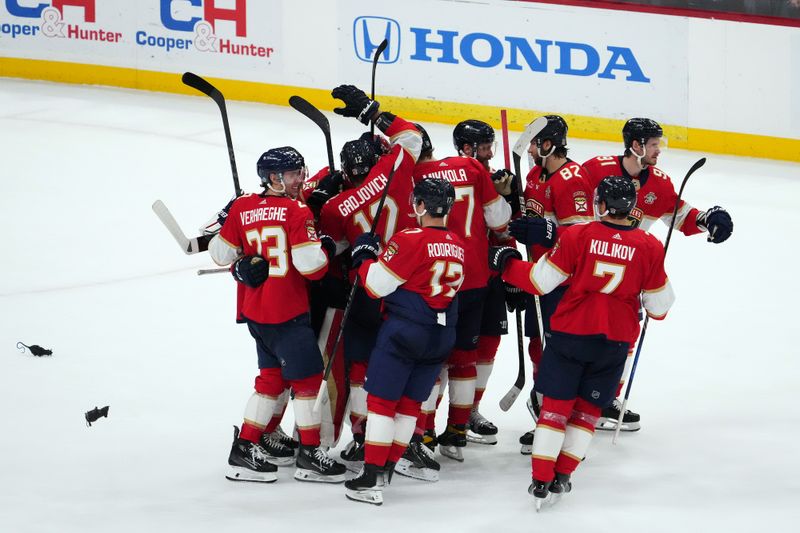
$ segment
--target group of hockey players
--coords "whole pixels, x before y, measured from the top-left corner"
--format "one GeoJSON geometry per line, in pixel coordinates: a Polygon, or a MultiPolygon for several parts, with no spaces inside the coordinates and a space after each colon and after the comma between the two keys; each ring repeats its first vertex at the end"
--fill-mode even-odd
{"type": "Polygon", "coordinates": [[[571,490],[571,474],[584,457],[596,427],[638,430],[639,414],[620,411],[619,396],[623,373],[639,334],[642,308],[652,319],[663,319],[675,298],[664,270],[664,246],[646,231],[658,218],[687,235],[706,233],[708,241],[720,244],[732,234],[732,219],[721,206],[701,211],[678,199],[670,178],[656,167],[664,132],[653,119],[631,118],[623,128],[624,155],[596,157],[581,165],[568,158],[566,121],[555,115],[548,115],[543,129],[534,132],[528,150],[535,164],[523,182],[509,170],[489,167],[496,148],[494,129],[480,120],[464,120],[453,131],[455,155],[436,160],[426,129],[384,110],[357,87],[342,85],[331,93],[345,104],[334,112],[376,127],[383,135],[366,134],[343,145],[340,171],[326,167],[309,179],[303,156],[291,146],[269,149],[256,162],[264,192],[240,195],[219,214],[219,231],[209,244],[210,255],[219,265],[228,265],[237,283],[239,317],[255,340],[259,372],[230,452],[228,480],[274,482],[278,466],[295,465],[296,480],[345,484],[347,498],[379,505],[394,473],[427,481],[438,481],[440,466],[434,452],[461,462],[466,443],[496,444],[497,428],[478,411],[502,336],[508,332],[507,311],[525,310],[525,333],[534,370],[534,387],[527,402],[536,426],[520,438],[522,453],[532,454],[532,481],[529,491],[538,501],[571,490]],[[352,441],[335,460],[321,442],[321,412],[313,407],[323,379],[324,361],[318,340],[324,315],[332,309],[342,326],[352,441]],[[279,424],[291,396],[296,428],[294,438],[284,433],[279,424]],[[449,401],[446,427],[435,430],[435,413],[447,387],[449,401]],[[518,242],[526,247],[528,261],[516,248],[518,242]]]}

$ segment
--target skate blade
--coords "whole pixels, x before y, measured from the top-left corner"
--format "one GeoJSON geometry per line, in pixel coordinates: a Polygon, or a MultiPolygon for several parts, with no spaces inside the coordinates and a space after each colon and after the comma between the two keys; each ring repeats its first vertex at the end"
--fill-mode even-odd
{"type": "Polygon", "coordinates": [[[347,489],[345,494],[347,498],[353,501],[361,502],[379,506],[383,504],[382,490],[369,489],[353,490],[347,489]]]}
{"type": "Polygon", "coordinates": [[[267,461],[277,466],[289,466],[294,465],[296,460],[294,456],[281,457],[277,457],[269,455],[267,455],[267,461]]]}
{"type": "Polygon", "coordinates": [[[532,454],[532,445],[529,445],[523,444],[520,449],[520,453],[523,455],[528,455],[528,456],[532,454]]]}
{"type": "Polygon", "coordinates": [[[482,435],[473,432],[469,430],[466,435],[467,441],[472,443],[486,445],[497,445],[497,440],[496,435],[482,435]]]}
{"type": "Polygon", "coordinates": [[[428,482],[437,482],[439,479],[439,472],[430,468],[421,467],[423,468],[414,466],[411,462],[405,459],[401,459],[395,467],[394,472],[400,475],[411,478],[428,482]]]}
{"type": "Polygon", "coordinates": [[[333,483],[331,484],[342,483],[345,481],[345,474],[337,475],[325,475],[309,470],[297,468],[293,477],[298,481],[311,482],[333,483]]]}
{"type": "Polygon", "coordinates": [[[440,444],[439,449],[440,453],[444,456],[462,463],[464,460],[462,449],[460,447],[452,446],[444,446],[440,444]]]}
{"type": "MultiPolygon", "coordinates": [[[[616,429],[617,421],[613,419],[603,418],[599,418],[595,429],[603,431],[613,431],[616,429]]],[[[639,422],[626,423],[624,421],[620,427],[620,431],[625,432],[635,432],[640,430],[641,426],[639,422]]]]}
{"type": "Polygon", "coordinates": [[[230,466],[228,472],[225,477],[229,480],[239,482],[241,481],[248,482],[271,483],[277,481],[277,475],[273,472],[257,472],[246,468],[240,467],[230,466]]]}

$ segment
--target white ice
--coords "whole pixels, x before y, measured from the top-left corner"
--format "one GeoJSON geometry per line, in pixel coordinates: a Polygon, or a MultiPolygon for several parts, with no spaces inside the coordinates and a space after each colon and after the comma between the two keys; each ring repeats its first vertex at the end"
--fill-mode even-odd
{"type": "MultiPolygon", "coordinates": [[[[501,428],[497,447],[468,446],[463,465],[442,458],[441,482],[431,485],[396,476],[379,509],[345,500],[343,487],[296,483],[290,469],[281,469],[277,484],[236,484],[223,479],[234,424],[239,424],[256,372],[255,350],[245,327],[234,324],[234,287],[229,275],[195,276],[195,269],[212,266],[206,254],[185,257],[149,208],[161,198],[191,235],[234,194],[219,113],[209,98],[0,79],[0,216],[8,230],[3,240],[0,298],[0,532],[279,531],[596,531],[788,531],[797,526],[800,483],[798,392],[800,369],[796,340],[798,209],[800,165],[708,154],[708,164],[691,178],[684,197],[697,207],[726,206],[735,221],[734,237],[720,246],[675,234],[666,265],[679,299],[666,321],[650,323],[629,406],[642,414],[643,429],[612,446],[609,434],[597,434],[587,460],[574,475],[574,490],[555,507],[536,514],[528,489],[531,461],[518,453],[517,438],[532,425],[521,398],[506,414],[496,404],[515,380],[517,360],[514,335],[505,336],[481,411],[501,428]],[[16,351],[17,341],[53,348],[52,358],[36,358],[16,351]],[[84,411],[110,404],[109,416],[86,428],[84,411]]],[[[229,101],[230,119],[242,187],[256,191],[255,160],[266,148],[290,144],[305,154],[312,171],[326,164],[323,136],[309,120],[288,108],[229,101]]],[[[703,154],[668,149],[659,164],[678,184],[689,166],[703,154]]],[[[571,141],[571,156],[578,161],[620,151],[620,143],[571,141]]],[[[362,130],[357,122],[330,114],[335,150],[362,130]]],[[[448,126],[427,126],[440,156],[453,154],[448,126]]],[[[291,408],[282,427],[293,427],[291,408]]]]}

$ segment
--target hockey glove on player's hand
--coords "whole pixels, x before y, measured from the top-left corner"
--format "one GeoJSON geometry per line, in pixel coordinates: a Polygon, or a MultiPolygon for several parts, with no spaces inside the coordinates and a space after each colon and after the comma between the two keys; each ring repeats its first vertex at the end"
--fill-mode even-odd
{"type": "Polygon", "coordinates": [[[541,245],[547,248],[552,248],[556,239],[556,226],[551,220],[538,217],[534,218],[528,217],[522,217],[512,221],[509,225],[509,233],[520,242],[528,246],[535,245],[541,245]]]}
{"type": "Polygon", "coordinates": [[[242,257],[235,262],[231,271],[234,278],[239,282],[251,288],[256,288],[260,286],[267,280],[269,273],[269,262],[260,256],[251,255],[242,257]]]}
{"type": "Polygon", "coordinates": [[[522,259],[521,253],[515,248],[507,246],[501,246],[499,247],[490,247],[489,252],[489,265],[490,269],[502,273],[505,268],[506,261],[511,258],[522,259]]]}
{"type": "Polygon", "coordinates": [[[504,282],[505,294],[505,300],[506,306],[509,312],[522,311],[526,310],[527,297],[526,293],[520,289],[514,286],[504,282]]]}
{"type": "Polygon", "coordinates": [[[377,258],[380,248],[379,249],[380,238],[377,236],[370,233],[364,233],[357,237],[356,239],[351,252],[352,262],[352,268],[358,268],[363,261],[377,258]]]}
{"type": "Polygon", "coordinates": [[[318,236],[323,249],[326,251],[329,262],[334,258],[336,254],[336,250],[337,246],[333,238],[328,235],[324,234],[319,234],[318,236]]]}
{"type": "Polygon", "coordinates": [[[515,175],[507,169],[501,169],[494,172],[491,177],[495,189],[498,194],[504,197],[506,197],[513,192],[515,175]]]}
{"type": "Polygon", "coordinates": [[[332,96],[343,101],[346,107],[335,108],[334,113],[344,116],[356,118],[365,125],[369,124],[370,120],[376,113],[379,108],[379,102],[370,99],[361,89],[351,85],[341,85],[332,90],[332,96]]]}
{"type": "Polygon", "coordinates": [[[316,188],[310,194],[306,202],[309,207],[315,212],[318,213],[326,202],[331,198],[340,193],[344,180],[344,174],[340,171],[335,170],[319,180],[316,188]]]}
{"type": "Polygon", "coordinates": [[[233,198],[227,203],[225,207],[221,210],[204,225],[200,230],[201,234],[205,236],[212,236],[218,234],[227,219],[229,211],[236,198],[233,198]]]}
{"type": "Polygon", "coordinates": [[[733,222],[728,212],[723,207],[715,206],[705,212],[698,214],[697,223],[699,227],[707,229],[708,233],[707,242],[720,243],[728,239],[732,233],[733,229],[733,222]]]}

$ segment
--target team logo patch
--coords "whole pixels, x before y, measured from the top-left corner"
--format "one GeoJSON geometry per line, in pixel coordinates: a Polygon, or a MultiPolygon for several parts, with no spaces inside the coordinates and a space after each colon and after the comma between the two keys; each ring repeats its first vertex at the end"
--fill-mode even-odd
{"type": "Polygon", "coordinates": [[[526,216],[533,216],[544,217],[544,206],[540,203],[533,199],[528,199],[525,204],[526,208],[526,216]]]}
{"type": "Polygon", "coordinates": [[[305,225],[305,226],[307,232],[307,236],[309,240],[316,240],[317,238],[316,230],[314,224],[313,220],[306,220],[305,225]]]}
{"type": "Polygon", "coordinates": [[[631,226],[635,227],[639,227],[641,223],[643,216],[643,211],[638,208],[633,208],[629,214],[627,219],[631,222],[631,226]]]}
{"type": "Polygon", "coordinates": [[[588,210],[587,199],[586,194],[582,191],[578,191],[573,194],[575,208],[577,213],[586,213],[588,210]]]}
{"type": "Polygon", "coordinates": [[[592,398],[596,400],[597,399],[599,399],[600,395],[599,391],[595,390],[593,390],[591,394],[592,398]]]}
{"type": "Polygon", "coordinates": [[[649,192],[645,197],[644,200],[645,204],[651,205],[656,201],[657,197],[653,192],[649,192]]]}
{"type": "Polygon", "coordinates": [[[551,197],[551,188],[548,186],[545,191],[545,197],[546,199],[550,199],[551,197]]]}
{"type": "Polygon", "coordinates": [[[388,244],[383,256],[383,261],[388,262],[398,253],[399,249],[398,245],[393,241],[388,244]]]}

